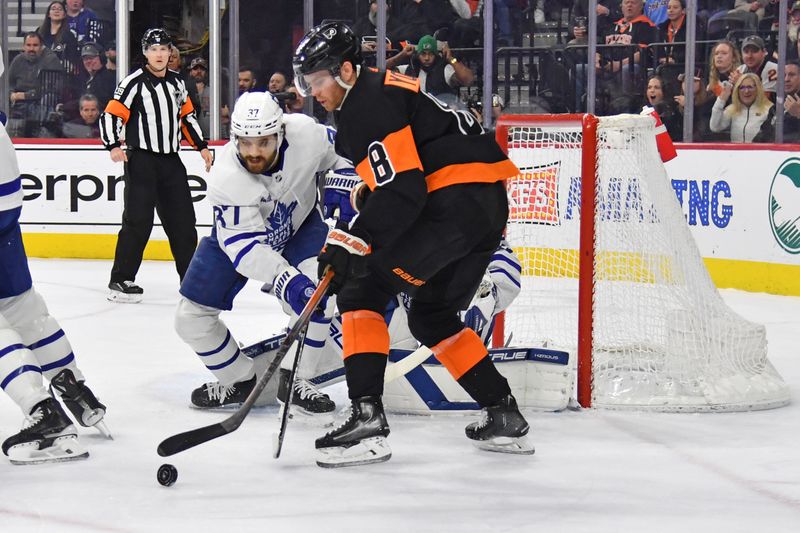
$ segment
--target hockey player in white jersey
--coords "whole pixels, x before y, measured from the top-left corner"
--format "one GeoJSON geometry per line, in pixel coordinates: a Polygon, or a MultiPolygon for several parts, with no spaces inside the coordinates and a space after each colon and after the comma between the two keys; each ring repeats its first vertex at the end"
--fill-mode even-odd
{"type": "MultiPolygon", "coordinates": [[[[210,408],[240,404],[254,387],[256,381],[254,361],[241,352],[234,337],[219,316],[222,310],[231,310],[234,298],[250,278],[262,282],[264,291],[275,295],[295,321],[316,286],[317,256],[329,231],[318,207],[316,173],[352,165],[334,152],[334,131],[303,115],[284,115],[276,101],[269,93],[251,92],[242,95],[236,103],[231,118],[232,140],[219,151],[209,182],[208,198],[214,209],[214,223],[211,236],[202,239],[181,286],[181,298],[176,312],[175,327],[178,334],[198,355],[203,363],[217,378],[193,391],[191,401],[195,407],[210,408]]],[[[326,341],[333,305],[327,315],[319,312],[312,316],[293,393],[293,405],[306,414],[331,413],[336,407],[328,396],[319,392],[305,379],[315,375],[315,364],[326,341]]],[[[292,357],[286,357],[280,373],[277,399],[286,401],[292,357]]]]}
{"type": "MultiPolygon", "coordinates": [[[[23,196],[16,154],[4,126],[0,124],[0,232],[0,386],[27,416],[23,429],[3,442],[2,449],[14,464],[66,461],[88,457],[88,451],[78,442],[76,429],[56,398],[60,398],[82,426],[94,426],[107,435],[103,421],[105,407],[85,384],[83,375],[77,366],[71,346],[59,324],[49,313],[43,299],[34,289],[22,240],[19,218],[21,213],[23,196]],[[50,393],[45,389],[43,377],[50,381],[50,393]]],[[[3,70],[2,55],[0,50],[0,76],[3,70]]]]}

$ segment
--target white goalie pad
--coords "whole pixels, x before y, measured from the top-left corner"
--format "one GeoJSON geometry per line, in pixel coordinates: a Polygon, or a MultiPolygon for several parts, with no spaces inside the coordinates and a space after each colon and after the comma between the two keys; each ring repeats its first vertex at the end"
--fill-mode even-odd
{"type": "MultiPolygon", "coordinates": [[[[574,357],[568,352],[541,348],[500,348],[489,350],[490,355],[498,370],[506,379],[520,407],[552,411],[558,411],[566,408],[573,393],[575,377],[574,357]]],[[[478,410],[479,406],[452,377],[444,366],[431,356],[424,363],[401,378],[386,384],[383,400],[385,409],[393,412],[413,414],[427,414],[443,412],[478,410]]],[[[390,365],[405,358],[410,352],[403,350],[392,350],[389,357],[390,365]]]]}

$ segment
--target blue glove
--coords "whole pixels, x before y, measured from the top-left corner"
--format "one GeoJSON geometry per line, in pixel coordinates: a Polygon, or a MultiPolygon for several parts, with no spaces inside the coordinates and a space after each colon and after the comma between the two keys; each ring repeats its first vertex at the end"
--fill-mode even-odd
{"type": "Polygon", "coordinates": [[[349,222],[355,217],[358,211],[353,206],[351,202],[351,192],[355,186],[362,182],[353,169],[329,170],[325,176],[325,187],[323,201],[323,214],[326,219],[333,218],[336,214],[338,209],[338,218],[340,221],[349,222]]]}
{"type": "MultiPolygon", "coordinates": [[[[289,305],[295,314],[300,315],[304,308],[316,289],[315,283],[309,278],[293,267],[289,266],[275,277],[273,284],[275,295],[283,302],[289,305]]],[[[327,301],[327,297],[320,302],[320,308],[324,309],[327,301]]]]}
{"type": "Polygon", "coordinates": [[[0,111],[0,123],[1,123],[5,126],[7,123],[7,115],[2,111],[0,111]]]}

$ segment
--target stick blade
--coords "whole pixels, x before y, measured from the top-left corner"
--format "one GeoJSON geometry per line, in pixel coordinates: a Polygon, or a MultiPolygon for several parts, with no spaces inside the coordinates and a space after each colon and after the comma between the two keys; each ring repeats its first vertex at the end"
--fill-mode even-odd
{"type": "Polygon", "coordinates": [[[170,437],[161,442],[158,446],[157,451],[158,455],[162,457],[168,457],[219,437],[228,434],[230,431],[225,428],[222,423],[217,423],[185,432],[170,437]]]}

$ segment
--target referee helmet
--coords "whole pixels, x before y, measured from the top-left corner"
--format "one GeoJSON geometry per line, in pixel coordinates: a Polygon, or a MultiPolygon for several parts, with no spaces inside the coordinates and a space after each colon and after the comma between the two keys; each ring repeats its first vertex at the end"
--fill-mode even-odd
{"type": "Polygon", "coordinates": [[[172,39],[167,32],[167,31],[161,28],[151,28],[146,31],[143,36],[141,42],[143,54],[151,45],[163,45],[168,46],[172,45],[172,39]]]}

